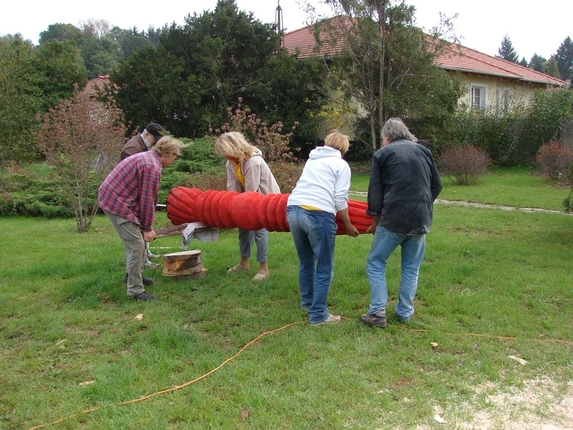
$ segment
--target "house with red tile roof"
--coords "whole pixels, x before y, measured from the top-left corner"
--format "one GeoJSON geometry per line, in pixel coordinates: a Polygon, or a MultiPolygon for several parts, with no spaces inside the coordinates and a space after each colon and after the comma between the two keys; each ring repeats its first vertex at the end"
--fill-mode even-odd
{"type": "Polygon", "coordinates": [[[101,75],[96,78],[89,80],[86,85],[82,92],[92,99],[95,99],[97,96],[96,88],[100,90],[104,89],[104,84],[109,84],[110,80],[109,79],[109,75],[101,75]]]}
{"type": "MultiPolygon", "coordinates": [[[[481,108],[507,102],[510,97],[517,97],[527,103],[536,89],[567,86],[567,82],[508,61],[482,53],[458,44],[451,44],[435,60],[436,65],[455,76],[468,89],[459,101],[473,108],[481,108]]],[[[299,58],[303,59],[312,56],[322,56],[327,57],[336,55],[342,51],[342,43],[325,43],[319,48],[316,42],[314,32],[314,26],[311,25],[285,34],[283,38],[283,46],[290,52],[299,51],[299,58]]]]}

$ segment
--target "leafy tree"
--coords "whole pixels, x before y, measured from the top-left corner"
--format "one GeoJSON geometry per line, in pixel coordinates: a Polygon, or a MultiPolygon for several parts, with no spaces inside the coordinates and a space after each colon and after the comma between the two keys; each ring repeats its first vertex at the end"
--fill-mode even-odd
{"type": "Polygon", "coordinates": [[[111,37],[107,35],[102,37],[93,37],[85,38],[82,44],[81,51],[81,55],[88,73],[88,78],[92,79],[102,75],[108,74],[118,66],[120,59],[120,48],[117,42],[111,37]]]}
{"type": "Polygon", "coordinates": [[[112,103],[108,104],[96,103],[83,93],[78,92],[68,99],[61,101],[56,108],[49,110],[41,119],[41,128],[35,135],[38,146],[50,164],[55,168],[63,186],[68,193],[70,204],[74,211],[79,233],[88,232],[98,208],[97,190],[99,185],[111,169],[117,162],[126,131],[123,112],[112,103]]]}
{"type": "Polygon", "coordinates": [[[445,72],[434,65],[435,55],[445,47],[439,36],[451,26],[448,18],[444,20],[441,27],[434,29],[433,39],[413,25],[415,8],[401,3],[393,5],[387,0],[365,1],[361,0],[325,0],[333,9],[337,18],[317,23],[318,40],[332,46],[343,45],[343,52],[331,62],[331,80],[343,94],[359,103],[366,112],[372,151],[378,148],[381,128],[389,116],[400,116],[414,119],[443,118],[443,114],[453,113],[458,99],[457,86],[453,84],[445,72]]]}
{"type": "Polygon", "coordinates": [[[531,101],[526,118],[526,134],[530,143],[537,149],[553,140],[557,139],[559,131],[564,123],[573,118],[573,92],[569,89],[561,88],[557,89],[540,90],[536,91],[531,101]]]}
{"type": "Polygon", "coordinates": [[[214,11],[187,17],[185,26],[170,29],[162,38],[160,42],[168,52],[185,60],[188,73],[197,77],[203,90],[201,103],[206,108],[202,121],[206,125],[226,119],[226,108],[233,105],[238,97],[242,97],[245,104],[254,112],[259,110],[257,105],[259,98],[255,91],[255,87],[266,78],[262,72],[267,62],[276,52],[279,46],[278,37],[271,26],[254,19],[252,13],[239,11],[234,0],[219,0],[214,11]]]}
{"type": "Polygon", "coordinates": [[[113,27],[109,34],[121,49],[121,58],[124,60],[128,59],[131,55],[139,49],[151,43],[150,39],[146,37],[145,32],[138,31],[136,27],[129,30],[124,30],[118,27],[113,27]]]}
{"type": "Polygon", "coordinates": [[[545,73],[551,76],[556,78],[561,79],[559,68],[557,60],[555,56],[552,56],[546,64],[545,68],[546,72],[545,73]]]}
{"type": "Polygon", "coordinates": [[[573,40],[568,36],[562,43],[559,47],[555,56],[557,63],[561,79],[566,80],[570,80],[572,76],[573,64],[573,40]]]}
{"type": "Polygon", "coordinates": [[[111,28],[111,24],[105,20],[101,20],[89,19],[80,23],[80,27],[85,38],[104,38],[109,32],[111,28]]]}
{"type": "Polygon", "coordinates": [[[535,53],[532,57],[529,63],[529,68],[531,68],[539,72],[545,73],[545,65],[547,61],[545,58],[535,53]]]}
{"type": "Polygon", "coordinates": [[[9,160],[18,162],[36,154],[36,147],[31,136],[31,132],[35,125],[35,114],[40,108],[40,93],[34,82],[34,77],[29,71],[27,65],[33,53],[33,47],[30,41],[25,41],[19,36],[0,37],[0,127],[3,131],[0,135],[0,167],[3,171],[9,160]]]}
{"type": "Polygon", "coordinates": [[[163,32],[167,31],[169,27],[168,25],[164,25],[164,27],[160,29],[160,28],[157,29],[152,26],[148,28],[147,33],[146,31],[146,36],[152,45],[157,46],[159,42],[160,37],[163,32]]]}
{"type": "MultiPolygon", "coordinates": [[[[234,0],[220,0],[214,11],[187,17],[184,26],[173,25],[162,29],[158,46],[146,45],[136,51],[110,75],[110,80],[117,89],[116,101],[132,124],[145,124],[153,119],[161,123],[173,134],[192,138],[204,136],[210,126],[217,128],[229,120],[227,107],[233,108],[241,97],[243,107],[267,123],[274,123],[279,119],[290,129],[296,120],[308,124],[311,120],[311,112],[318,112],[321,103],[320,92],[325,76],[325,67],[317,61],[299,62],[294,55],[279,52],[279,39],[272,26],[255,20],[252,15],[238,10],[234,0]]],[[[298,136],[310,136],[310,126],[297,127],[298,136]]]]}
{"type": "Polygon", "coordinates": [[[519,58],[512,44],[511,39],[506,34],[502,40],[500,48],[499,48],[497,57],[515,63],[519,63],[519,58]]]}
{"type": "Polygon", "coordinates": [[[47,30],[40,33],[39,43],[40,45],[46,43],[54,41],[58,41],[60,42],[68,40],[72,40],[80,47],[83,38],[83,34],[81,30],[72,24],[67,24],[57,23],[49,25],[47,30]]]}
{"type": "Polygon", "coordinates": [[[183,59],[168,53],[162,46],[154,47],[148,44],[136,52],[116,70],[109,74],[113,86],[107,87],[106,92],[108,96],[115,94],[118,104],[123,110],[128,120],[135,126],[144,126],[151,121],[157,121],[173,134],[179,136],[194,137],[200,128],[201,120],[201,95],[203,90],[196,77],[186,72],[186,65],[183,59]]]}
{"type": "Polygon", "coordinates": [[[41,96],[42,112],[46,111],[50,108],[56,106],[61,100],[71,97],[74,91],[74,85],[78,85],[81,89],[84,87],[87,81],[87,75],[77,47],[73,41],[69,40],[62,41],[52,41],[41,44],[34,51],[28,62],[28,66],[33,84],[41,90],[41,96]]]}

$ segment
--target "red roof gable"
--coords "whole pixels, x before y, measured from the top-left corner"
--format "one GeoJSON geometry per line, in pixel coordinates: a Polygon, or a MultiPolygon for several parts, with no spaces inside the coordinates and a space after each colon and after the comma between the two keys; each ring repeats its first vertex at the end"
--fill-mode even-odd
{"type": "MultiPolygon", "coordinates": [[[[502,59],[490,56],[458,44],[452,44],[446,52],[436,58],[436,64],[446,70],[457,71],[465,73],[483,75],[546,85],[561,86],[568,85],[565,81],[502,59]]],[[[327,44],[318,50],[314,35],[314,26],[311,25],[285,34],[283,40],[284,47],[291,52],[299,51],[299,58],[306,58],[317,55],[330,56],[342,52],[342,42],[335,45],[327,44]]]]}
{"type": "Polygon", "coordinates": [[[526,82],[538,83],[559,86],[568,85],[565,81],[520,65],[495,57],[493,57],[475,50],[459,45],[452,44],[450,49],[436,59],[437,65],[446,70],[450,70],[476,74],[480,74],[518,80],[526,82]]]}
{"type": "Polygon", "coordinates": [[[101,75],[87,82],[86,86],[82,92],[86,94],[91,98],[95,98],[97,96],[95,88],[96,84],[100,90],[104,88],[104,83],[109,83],[109,75],[101,75]]]}

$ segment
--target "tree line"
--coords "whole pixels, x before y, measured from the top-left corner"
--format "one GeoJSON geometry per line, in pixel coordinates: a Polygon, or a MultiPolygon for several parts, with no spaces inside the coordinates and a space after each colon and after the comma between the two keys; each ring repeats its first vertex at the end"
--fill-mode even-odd
{"type": "MultiPolygon", "coordinates": [[[[327,43],[330,36],[343,41],[344,50],[337,56],[315,56],[301,60],[297,52],[288,52],[280,46],[281,37],[274,25],[257,21],[252,14],[239,10],[234,0],[219,0],[214,10],[187,16],[184,24],[146,30],[111,28],[106,21],[89,21],[77,27],[70,24],[52,24],[41,34],[38,47],[16,35],[0,37],[0,124],[6,132],[0,135],[0,161],[3,167],[9,160],[18,161],[39,153],[31,133],[40,126],[36,114],[41,116],[83,87],[90,77],[108,74],[111,82],[99,94],[102,101],[111,101],[123,111],[128,136],[151,121],[160,122],[173,135],[192,139],[204,136],[228,123],[232,114],[239,108],[264,126],[280,123],[291,135],[291,147],[299,157],[317,143],[319,125],[326,123],[329,128],[350,127],[357,139],[348,156],[365,159],[380,146],[380,130],[385,120],[393,115],[408,118],[412,130],[423,139],[445,143],[454,138],[448,131],[455,120],[462,87],[446,72],[435,65],[435,56],[440,54],[441,44],[428,40],[428,35],[414,25],[415,8],[400,1],[380,0],[326,0],[337,16],[346,17],[351,25],[337,26],[336,20],[318,21],[315,28],[319,43],[327,43]],[[360,110],[353,101],[360,101],[360,110]]],[[[447,19],[432,34],[434,41],[440,40],[452,25],[447,19]]]]}
{"type": "Polygon", "coordinates": [[[568,35],[560,45],[555,53],[548,59],[535,53],[528,62],[523,56],[521,61],[511,41],[510,37],[506,34],[501,42],[497,57],[535,70],[549,75],[556,78],[564,80],[571,80],[573,68],[573,40],[568,35]]]}

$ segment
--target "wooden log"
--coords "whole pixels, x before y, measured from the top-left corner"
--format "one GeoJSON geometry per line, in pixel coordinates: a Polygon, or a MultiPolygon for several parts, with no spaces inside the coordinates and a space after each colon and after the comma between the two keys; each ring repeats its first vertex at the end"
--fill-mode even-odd
{"type": "Polygon", "coordinates": [[[180,225],[176,225],[168,227],[154,229],[154,230],[156,234],[156,238],[160,238],[164,237],[181,235],[187,226],[187,224],[184,224],[180,225]]]}
{"type": "Polygon", "coordinates": [[[197,277],[202,277],[206,276],[207,272],[202,266],[202,262],[200,257],[201,251],[197,250],[192,250],[188,251],[185,251],[167,254],[163,255],[164,262],[162,276],[180,278],[197,277]]]}

